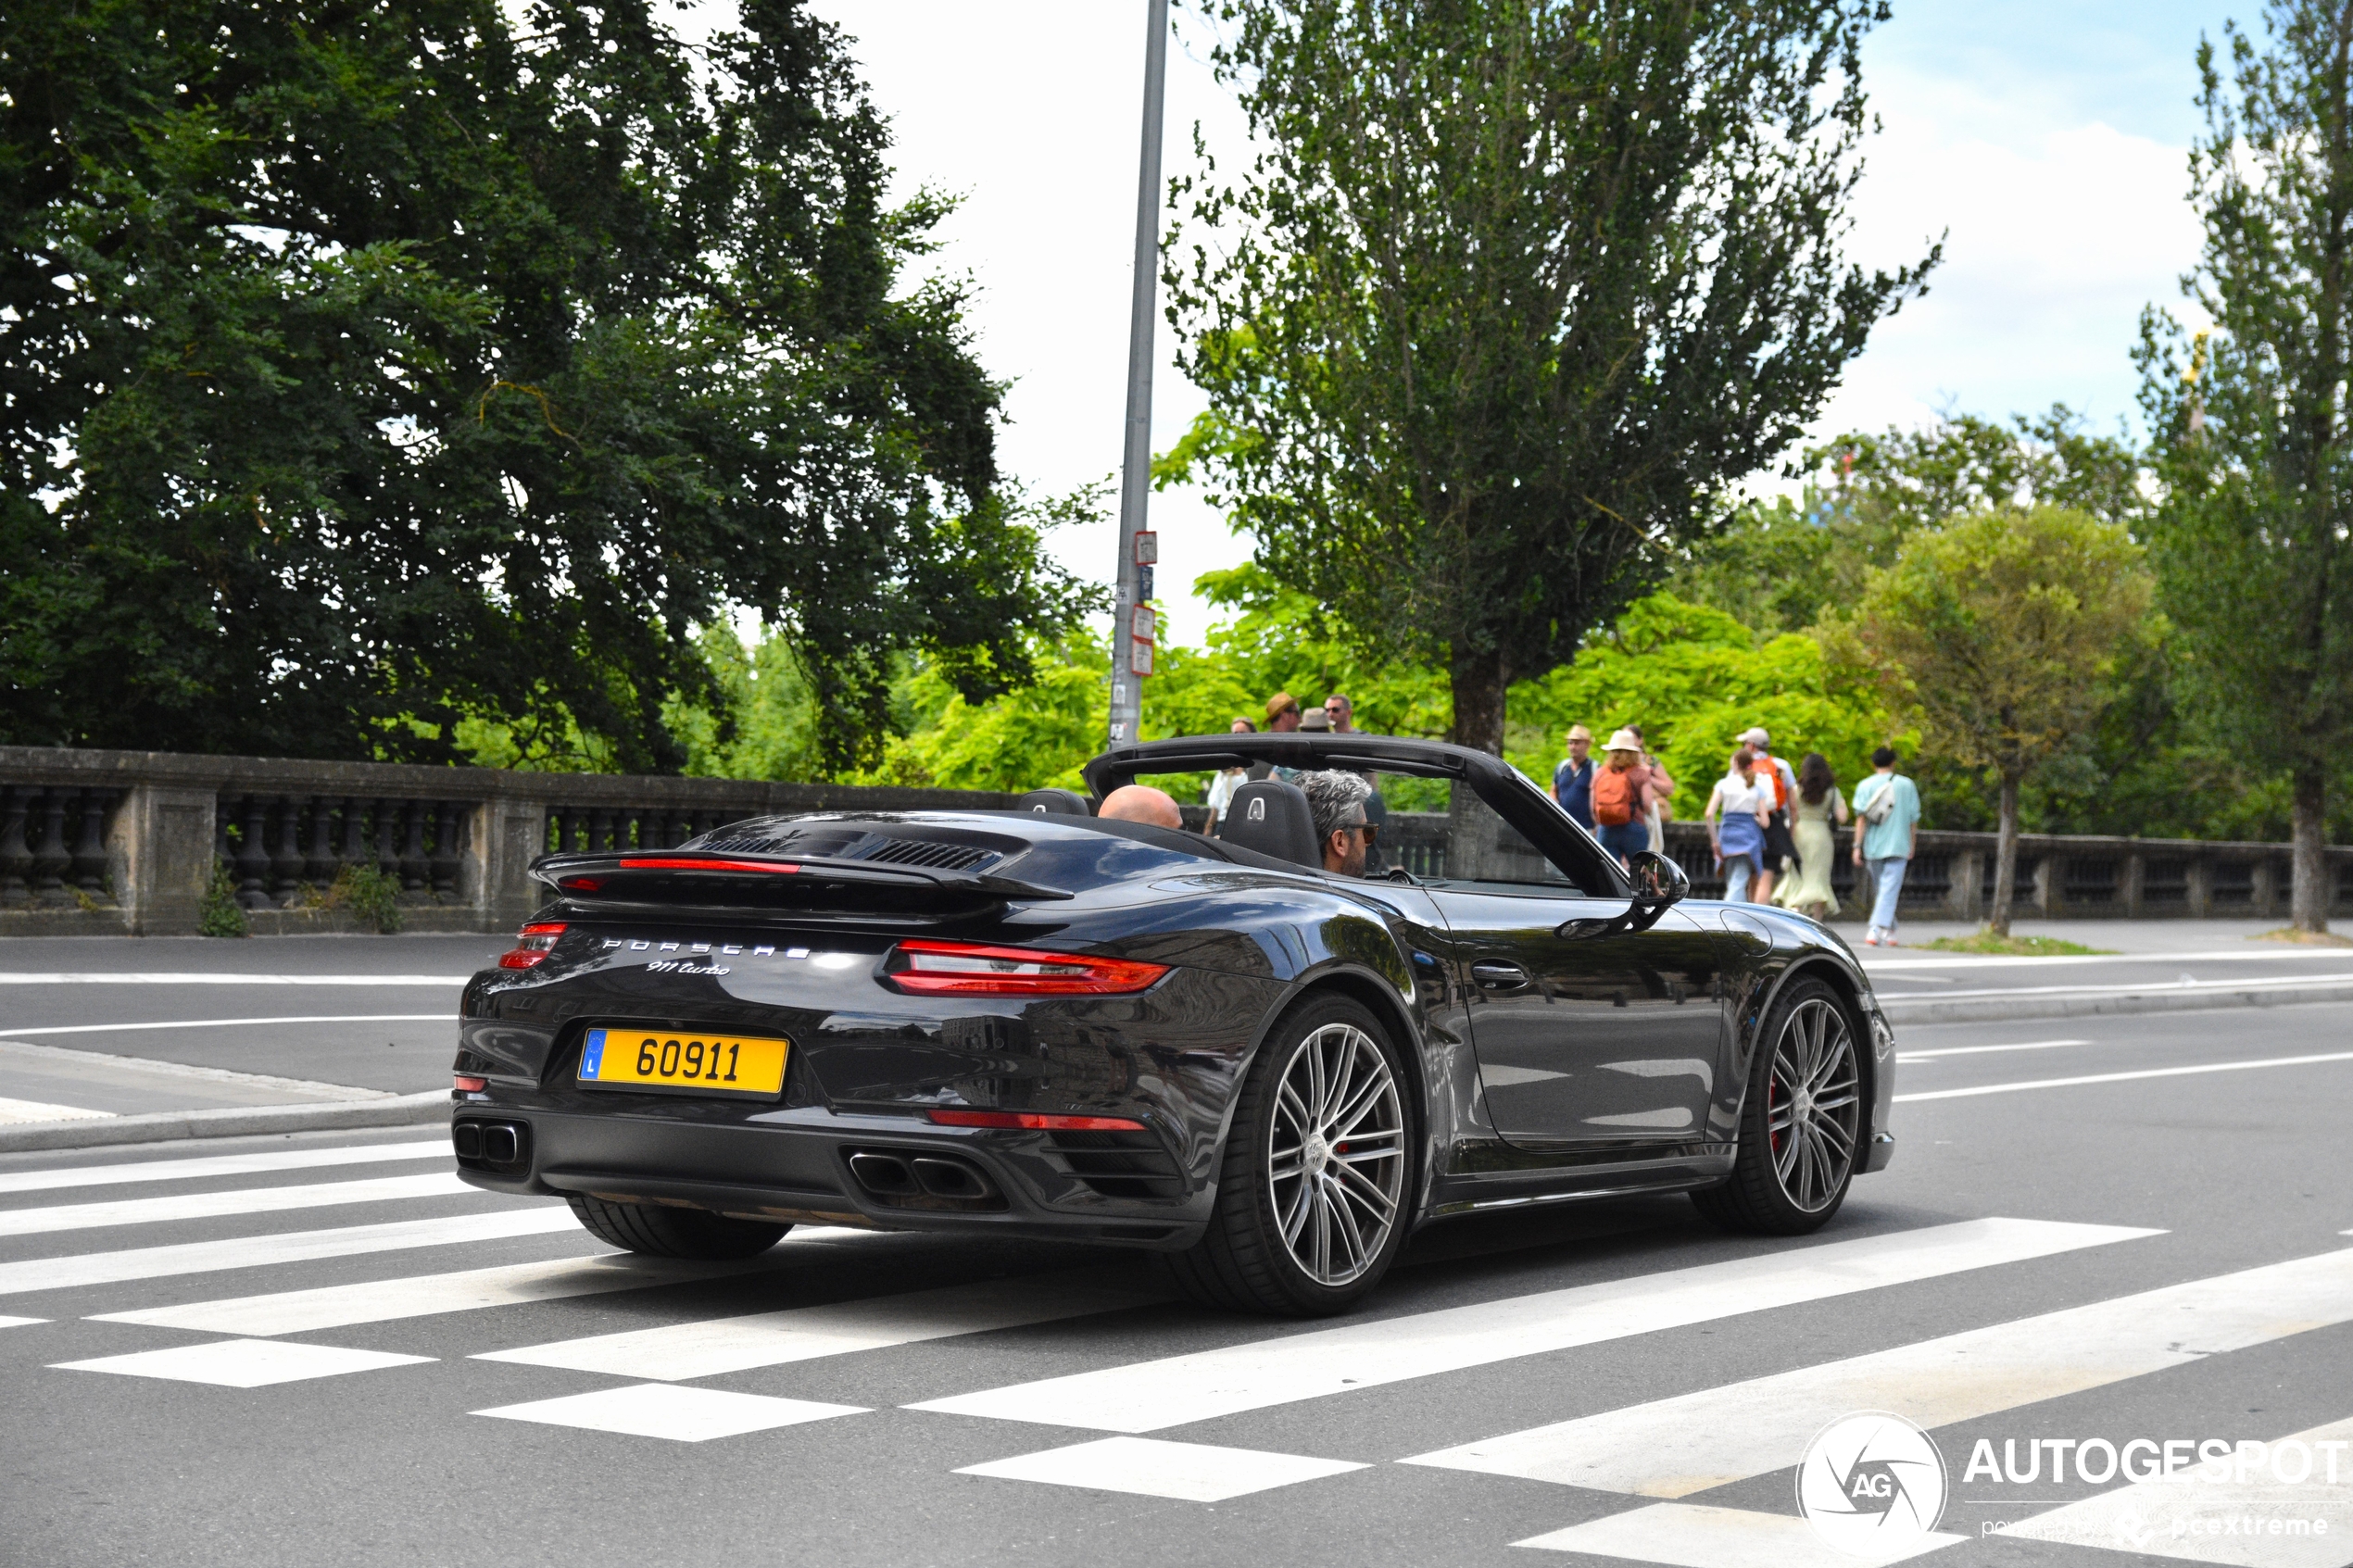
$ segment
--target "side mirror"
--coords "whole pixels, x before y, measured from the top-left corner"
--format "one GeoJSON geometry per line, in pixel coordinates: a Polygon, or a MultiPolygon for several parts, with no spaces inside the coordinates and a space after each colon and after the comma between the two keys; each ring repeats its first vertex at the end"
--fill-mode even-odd
{"type": "Polygon", "coordinates": [[[1675,861],[1655,852],[1642,851],[1629,856],[1629,870],[1636,902],[1664,908],[1683,899],[1690,892],[1690,878],[1675,861]]]}

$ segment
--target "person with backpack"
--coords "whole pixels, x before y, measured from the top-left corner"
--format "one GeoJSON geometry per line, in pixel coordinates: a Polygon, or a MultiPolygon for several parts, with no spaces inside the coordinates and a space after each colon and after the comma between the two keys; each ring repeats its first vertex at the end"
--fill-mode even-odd
{"type": "Polygon", "coordinates": [[[1597,837],[1604,847],[1628,867],[1631,854],[1648,850],[1651,779],[1642,760],[1641,738],[1623,727],[1612,734],[1605,748],[1605,759],[1594,774],[1591,785],[1591,802],[1597,837]]]}
{"type": "Polygon", "coordinates": [[[1865,940],[1868,946],[1896,946],[1897,908],[1905,874],[1916,850],[1920,802],[1915,783],[1894,771],[1897,756],[1894,749],[1882,746],[1871,755],[1875,772],[1856,786],[1853,805],[1857,828],[1853,854],[1855,865],[1866,868],[1866,882],[1873,891],[1873,906],[1865,940]]]}

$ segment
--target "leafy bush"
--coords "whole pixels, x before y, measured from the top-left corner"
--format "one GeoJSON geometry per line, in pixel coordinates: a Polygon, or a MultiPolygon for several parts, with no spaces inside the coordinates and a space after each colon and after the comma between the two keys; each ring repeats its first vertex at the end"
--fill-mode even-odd
{"type": "Polygon", "coordinates": [[[250,934],[245,912],[236,898],[236,884],[226,860],[216,858],[208,890],[200,909],[199,934],[205,936],[228,938],[244,937],[250,934]]]}
{"type": "Polygon", "coordinates": [[[381,934],[389,935],[400,931],[404,916],[398,903],[400,885],[397,878],[372,865],[347,865],[341,871],[327,895],[326,908],[347,908],[381,934]]]}

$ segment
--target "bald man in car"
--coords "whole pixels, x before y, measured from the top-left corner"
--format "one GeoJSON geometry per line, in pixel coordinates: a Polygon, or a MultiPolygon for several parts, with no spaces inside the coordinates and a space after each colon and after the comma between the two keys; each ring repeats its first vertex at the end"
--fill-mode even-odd
{"type": "Polygon", "coordinates": [[[1134,822],[1180,831],[1185,827],[1180,809],[1169,794],[1155,787],[1131,784],[1114,790],[1106,797],[1097,814],[1098,819],[1134,822]]]}

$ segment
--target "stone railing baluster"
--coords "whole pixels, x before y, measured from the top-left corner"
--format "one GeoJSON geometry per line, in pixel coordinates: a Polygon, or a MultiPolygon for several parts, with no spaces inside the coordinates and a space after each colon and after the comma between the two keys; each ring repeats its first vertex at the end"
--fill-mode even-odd
{"type": "Polygon", "coordinates": [[[44,791],[36,812],[41,835],[32,856],[31,893],[36,903],[60,905],[70,902],[64,892],[64,875],[70,867],[70,855],[66,847],[65,820],[71,791],[54,788],[44,791]]]}
{"type": "Polygon", "coordinates": [[[429,890],[430,863],[427,857],[424,837],[428,807],[425,802],[411,800],[400,802],[403,828],[402,846],[399,861],[399,873],[404,893],[420,894],[429,890]]]}
{"type": "Polygon", "coordinates": [[[31,802],[39,793],[35,790],[12,786],[0,791],[0,906],[21,906],[30,902],[30,882],[32,866],[32,856],[26,838],[27,819],[31,802]]]}
{"type": "MultiPolygon", "coordinates": [[[[238,797],[233,808],[237,820],[238,837],[233,863],[237,883],[237,901],[246,909],[255,910],[270,908],[267,884],[270,872],[270,860],[264,843],[266,833],[266,802],[257,794],[238,797]]],[[[225,800],[222,809],[225,812],[232,809],[225,800]]]]}
{"type": "Polygon", "coordinates": [[[304,797],[281,797],[274,800],[275,847],[271,856],[272,873],[271,892],[281,907],[291,907],[297,902],[305,864],[299,832],[304,797]]]}
{"type": "Polygon", "coordinates": [[[460,842],[466,811],[462,804],[452,801],[433,802],[436,821],[433,851],[430,859],[432,891],[435,897],[446,900],[455,898],[460,851],[460,842]]]}
{"type": "Polygon", "coordinates": [[[379,797],[372,801],[371,813],[373,827],[374,859],[377,870],[385,876],[397,877],[399,872],[398,822],[397,803],[379,797]]]}
{"type": "Polygon", "coordinates": [[[333,882],[338,869],[333,829],[333,797],[320,796],[312,798],[309,809],[309,823],[304,870],[304,880],[323,889],[333,882]]]}
{"type": "Polygon", "coordinates": [[[107,901],[110,895],[106,832],[107,818],[121,792],[108,789],[93,789],[81,792],[78,830],[73,838],[69,875],[73,885],[94,900],[107,901]]]}
{"type": "Polygon", "coordinates": [[[345,797],[341,802],[341,843],[338,871],[346,867],[358,868],[369,863],[371,857],[370,842],[366,831],[366,801],[354,797],[345,797]]]}

